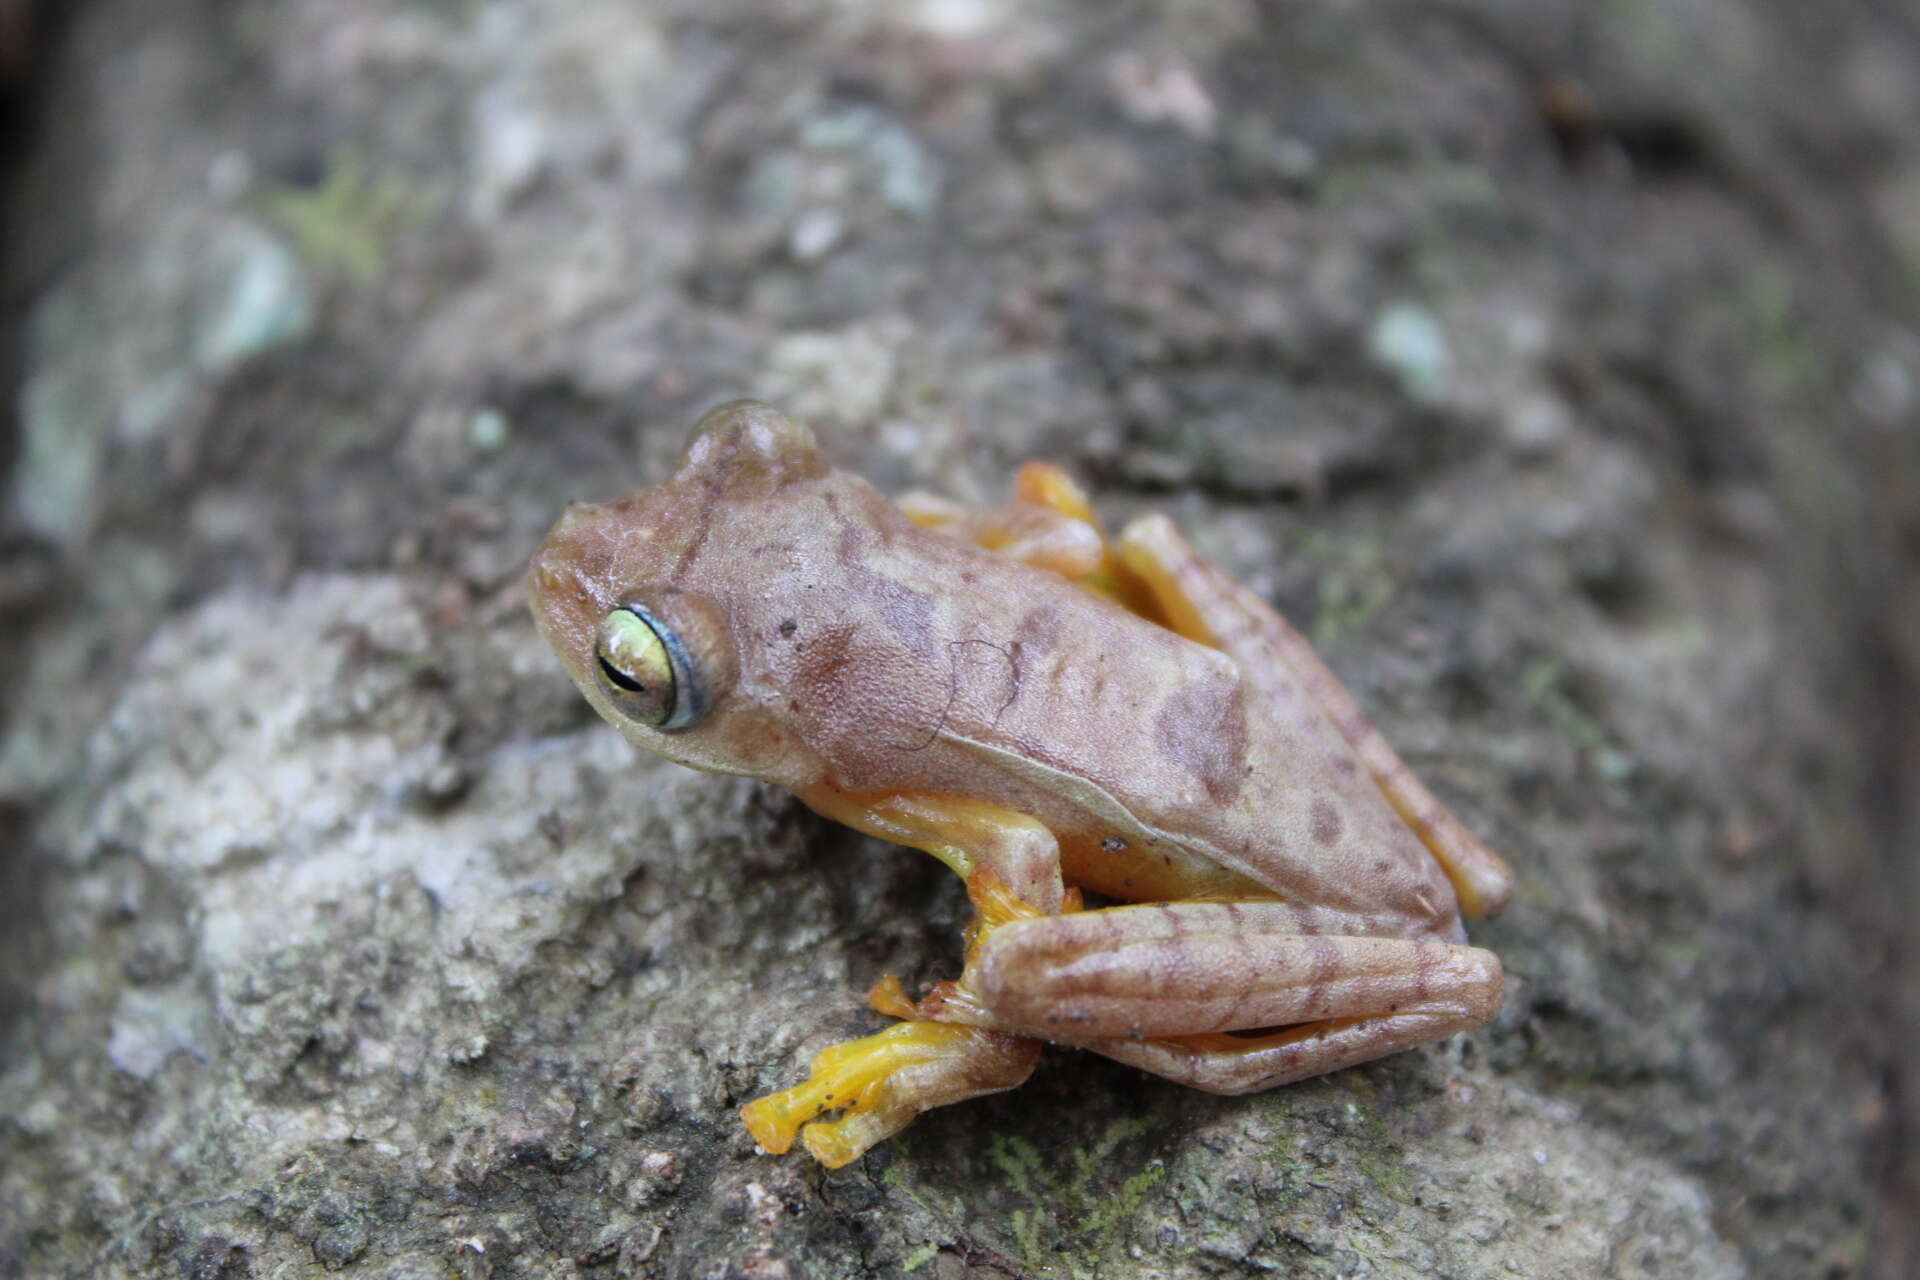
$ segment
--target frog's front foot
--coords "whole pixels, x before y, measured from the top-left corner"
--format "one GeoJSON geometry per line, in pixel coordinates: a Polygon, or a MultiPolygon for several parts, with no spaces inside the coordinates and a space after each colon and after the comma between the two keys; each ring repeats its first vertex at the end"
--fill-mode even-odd
{"type": "Polygon", "coordinates": [[[843,1166],[905,1126],[922,1110],[1016,1087],[1031,1073],[1040,1052],[1040,1041],[1008,1033],[925,1021],[908,1021],[860,1039],[830,1046],[815,1057],[806,1083],[749,1102],[739,1114],[759,1145],[776,1154],[789,1150],[797,1136],[813,1157],[831,1169],[843,1166]],[[818,1117],[831,1110],[844,1113],[837,1121],[819,1121],[818,1117]]]}
{"type": "MultiPolygon", "coordinates": [[[[969,1023],[990,1021],[973,998],[965,970],[959,983],[941,982],[916,1006],[893,975],[882,978],[868,994],[873,1009],[904,1021],[872,1036],[831,1046],[814,1058],[807,1082],[749,1103],[740,1114],[755,1139],[770,1152],[785,1153],[797,1139],[827,1167],[841,1167],[906,1125],[923,1110],[1018,1086],[1032,1071],[1041,1049],[1037,1039],[969,1023]],[[838,1111],[841,1118],[822,1122],[818,1116],[838,1111]]],[[[1038,919],[1052,911],[1078,912],[1082,904],[1078,891],[1062,891],[1054,837],[1035,819],[991,806],[936,797],[887,797],[865,803],[825,787],[806,793],[809,805],[877,834],[920,842],[965,876],[974,917],[967,930],[968,965],[993,932],[1015,921],[1038,919]]]]}

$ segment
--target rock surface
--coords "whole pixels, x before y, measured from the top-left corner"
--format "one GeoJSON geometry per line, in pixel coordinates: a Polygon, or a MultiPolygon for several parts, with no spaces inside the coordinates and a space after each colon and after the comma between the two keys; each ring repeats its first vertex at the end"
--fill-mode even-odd
{"type": "Polygon", "coordinates": [[[14,172],[6,283],[21,325],[15,442],[0,547],[0,885],[14,923],[0,943],[0,1274],[42,1277],[506,1277],[1905,1276],[1916,1171],[1899,1163],[1917,1003],[1904,939],[1915,893],[1920,656],[1920,416],[1920,28],[1889,5],[1837,3],[1257,5],[1244,0],[1023,4],[1008,0],[499,0],[495,2],[90,0],[42,57],[40,135],[14,172]],[[783,794],[638,758],[576,696],[524,616],[517,572],[562,505],[659,479],[701,409],[742,393],[780,403],[881,484],[991,498],[1023,458],[1053,458],[1084,478],[1111,519],[1154,507],[1306,627],[1408,760],[1521,874],[1508,914],[1474,930],[1511,974],[1504,1014],[1483,1033],[1253,1098],[1214,1099],[1061,1050],[1017,1092],[935,1114],[844,1172],[755,1153],[732,1110],[800,1076],[810,1052],[876,1025],[860,993],[885,970],[924,984],[955,969],[964,899],[936,864],[819,823],[783,794]]]}

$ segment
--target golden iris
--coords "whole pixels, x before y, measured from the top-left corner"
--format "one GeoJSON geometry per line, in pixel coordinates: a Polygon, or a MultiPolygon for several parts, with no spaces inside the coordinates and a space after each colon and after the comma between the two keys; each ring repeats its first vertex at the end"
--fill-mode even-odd
{"type": "Polygon", "coordinates": [[[610,611],[601,622],[594,654],[604,690],[623,713],[641,724],[664,730],[682,729],[696,720],[702,704],[690,658],[675,633],[641,605],[627,604],[610,611]]]}

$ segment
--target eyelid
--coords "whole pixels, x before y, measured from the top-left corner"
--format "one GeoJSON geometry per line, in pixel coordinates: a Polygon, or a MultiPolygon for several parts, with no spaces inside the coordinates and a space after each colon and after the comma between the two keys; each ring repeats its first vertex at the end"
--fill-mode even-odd
{"type": "Polygon", "coordinates": [[[668,655],[673,679],[673,692],[668,717],[658,726],[662,731],[671,732],[688,727],[702,718],[706,710],[705,691],[691,656],[678,633],[640,605],[630,604],[625,607],[649,627],[660,640],[668,655]]]}

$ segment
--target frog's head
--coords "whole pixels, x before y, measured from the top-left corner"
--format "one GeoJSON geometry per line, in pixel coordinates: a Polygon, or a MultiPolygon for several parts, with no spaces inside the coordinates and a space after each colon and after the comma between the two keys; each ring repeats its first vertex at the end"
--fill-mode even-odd
{"type": "Polygon", "coordinates": [[[526,583],[536,622],[577,685],[602,716],[638,745],[689,766],[801,784],[812,770],[810,755],[777,712],[753,698],[732,696],[741,671],[741,630],[766,569],[743,551],[767,539],[770,527],[791,522],[800,495],[832,472],[809,429],[761,403],[739,400],[711,410],[695,427],[672,479],[611,503],[570,505],[533,559],[526,583]]]}

